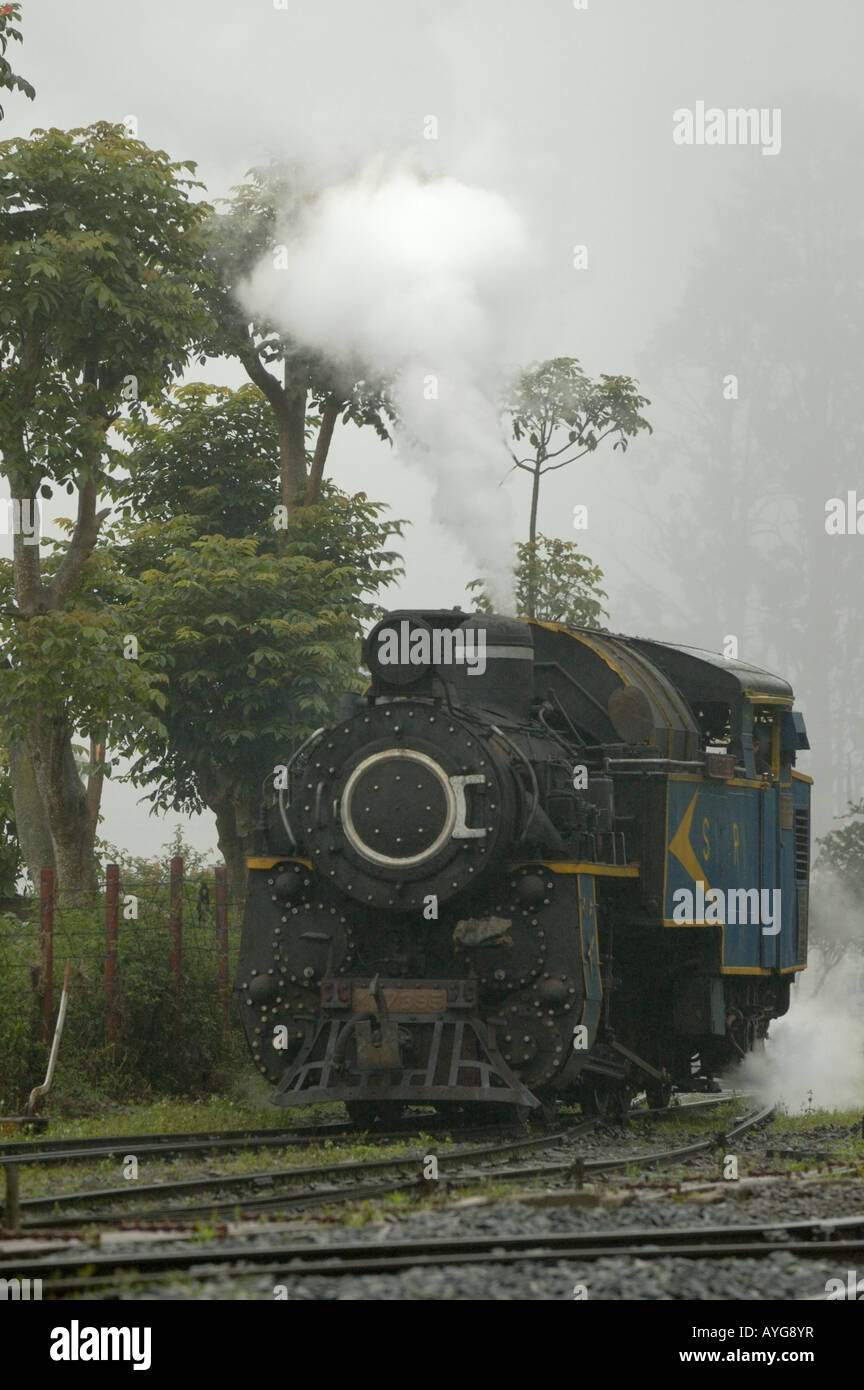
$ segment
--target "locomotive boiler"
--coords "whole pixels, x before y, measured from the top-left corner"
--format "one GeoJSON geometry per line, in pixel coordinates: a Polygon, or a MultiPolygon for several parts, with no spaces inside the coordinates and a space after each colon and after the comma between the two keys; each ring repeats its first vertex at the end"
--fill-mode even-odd
{"type": "Polygon", "coordinates": [[[236,987],[251,1052],[280,1106],[341,1099],[358,1122],[390,1121],[405,1105],[483,1106],[485,1114],[523,1113],[575,1098],[589,1114],[619,1110],[638,1089],[663,1105],[674,1087],[702,1086],[765,1039],[769,1023],[788,1009],[791,983],[807,956],[810,780],[795,768],[797,753],[810,745],[788,683],[761,670],[708,652],[546,622],[446,609],[387,614],[363,643],[369,688],[344,700],[341,721],[315,735],[276,769],[264,803],[249,885],[236,987]]]}

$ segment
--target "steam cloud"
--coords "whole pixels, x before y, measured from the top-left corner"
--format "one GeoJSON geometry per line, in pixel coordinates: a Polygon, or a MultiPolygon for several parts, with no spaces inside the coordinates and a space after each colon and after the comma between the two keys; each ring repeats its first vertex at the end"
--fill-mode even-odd
{"type": "Polygon", "coordinates": [[[528,236],[519,213],[501,196],[445,176],[426,180],[409,171],[375,166],[346,182],[326,189],[296,218],[287,209],[276,240],[285,247],[285,268],[275,268],[272,255],[265,256],[239,292],[245,307],[269,318],[299,343],[321,352],[353,374],[388,378],[400,419],[395,438],[401,456],[416,464],[433,483],[433,519],[443,525],[474,561],[477,574],[488,580],[496,604],[510,607],[515,523],[511,496],[499,484],[513,464],[502,438],[497,402],[502,383],[511,369],[507,356],[518,315],[528,257],[528,236]]]}
{"type": "Polygon", "coordinates": [[[824,872],[814,875],[811,887],[811,930],[817,942],[810,950],[807,969],[798,978],[787,1015],[772,1023],[764,1054],[750,1055],[727,1081],[734,1088],[752,1090],[761,1100],[781,1103],[793,1114],[807,1109],[846,1110],[864,1107],[864,924],[860,910],[833,875],[824,872]]]}

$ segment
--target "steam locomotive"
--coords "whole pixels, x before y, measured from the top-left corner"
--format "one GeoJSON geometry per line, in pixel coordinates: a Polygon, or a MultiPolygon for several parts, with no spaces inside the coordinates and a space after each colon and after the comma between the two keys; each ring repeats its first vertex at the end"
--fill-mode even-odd
{"type": "Polygon", "coordinates": [[[319,731],[276,770],[265,797],[249,884],[236,987],[251,1053],[280,1107],[341,1099],[358,1123],[390,1122],[407,1104],[483,1108],[497,1116],[548,1109],[559,1099],[578,1100],[587,1113],[609,1115],[643,1090],[655,1106],[667,1103],[673,1087],[713,1087],[715,1076],[762,1042],[771,1020],[787,1012],[791,983],[807,961],[810,779],[794,768],[798,751],[810,747],[788,683],[757,668],[707,652],[548,622],[445,609],[391,612],[364,641],[368,689],[343,701],[341,722],[319,731]]]}

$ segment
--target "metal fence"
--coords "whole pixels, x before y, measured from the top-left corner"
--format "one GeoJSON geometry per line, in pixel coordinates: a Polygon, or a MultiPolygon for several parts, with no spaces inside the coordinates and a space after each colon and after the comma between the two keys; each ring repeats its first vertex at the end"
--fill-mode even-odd
{"type": "Polygon", "coordinates": [[[226,1026],[229,1018],[232,971],[238,943],[243,901],[230,900],[225,867],[186,879],[183,858],[171,859],[168,873],[155,871],[144,879],[127,876],[116,863],[106,866],[104,888],[97,892],[57,891],[53,868],[42,869],[38,897],[25,898],[0,917],[0,966],[6,974],[26,972],[36,997],[43,1043],[49,1041],[65,959],[86,975],[91,988],[100,977],[104,1010],[104,1036],[107,1043],[117,1042],[120,971],[125,947],[133,936],[147,933],[157,954],[163,952],[169,968],[175,1015],[181,1017],[189,983],[190,963],[201,967],[193,973],[212,982],[213,1002],[226,1026]]]}

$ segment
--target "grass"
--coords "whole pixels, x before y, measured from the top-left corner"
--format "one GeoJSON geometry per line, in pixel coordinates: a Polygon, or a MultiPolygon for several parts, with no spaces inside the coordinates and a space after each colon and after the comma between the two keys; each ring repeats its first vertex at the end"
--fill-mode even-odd
{"type": "MultiPolygon", "coordinates": [[[[337,1103],[288,1109],[271,1106],[267,1099],[271,1088],[253,1076],[251,1083],[244,1078],[233,1093],[202,1096],[195,1099],[181,1098],[161,1098],[132,1105],[106,1105],[98,1114],[84,1117],[67,1117],[60,1114],[50,1114],[48,1129],[33,1138],[93,1138],[123,1134],[189,1133],[214,1129],[280,1129],[344,1118],[343,1107],[337,1103]]],[[[27,1138],[26,1130],[22,1132],[10,1137],[27,1138]]]]}
{"type": "Polygon", "coordinates": [[[778,1107],[772,1121],[775,1131],[781,1133],[792,1131],[798,1132],[812,1130],[825,1125],[853,1127],[857,1125],[860,1135],[864,1113],[860,1110],[838,1111],[830,1111],[807,1109],[797,1112],[790,1112],[784,1107],[778,1107]]]}
{"type": "MultiPolygon", "coordinates": [[[[194,1101],[165,1100],[134,1107],[121,1107],[98,1119],[60,1120],[38,1138],[71,1139],[121,1135],[125,1132],[140,1135],[163,1133],[191,1133],[204,1130],[257,1128],[277,1131],[344,1116],[339,1104],[302,1107],[289,1111],[267,1105],[265,1101],[217,1096],[194,1101]]],[[[311,1146],[251,1149],[235,1153],[219,1152],[170,1156],[142,1155],[139,1160],[137,1183],[142,1185],[208,1176],[233,1176],[352,1161],[414,1156],[419,1169],[425,1154],[453,1146],[453,1139],[420,1133],[381,1146],[365,1134],[327,1139],[311,1146]]],[[[128,1186],[132,1192],[137,1180],[124,1179],[124,1156],[42,1167],[25,1165],[21,1172],[21,1197],[55,1195],[60,1203],[64,1194],[74,1191],[128,1186]]],[[[127,1153],[136,1152],[132,1143],[127,1153]]]]}

